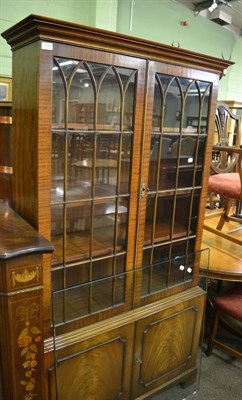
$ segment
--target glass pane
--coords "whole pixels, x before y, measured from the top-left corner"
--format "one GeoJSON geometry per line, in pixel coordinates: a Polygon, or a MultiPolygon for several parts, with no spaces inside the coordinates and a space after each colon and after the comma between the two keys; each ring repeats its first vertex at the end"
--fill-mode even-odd
{"type": "Polygon", "coordinates": [[[66,205],[66,247],[65,252],[66,262],[70,263],[77,260],[81,260],[89,258],[90,254],[90,232],[91,210],[91,206],[90,202],[84,202],[81,204],[77,204],[75,203],[66,205]]]}
{"type": "Polygon", "coordinates": [[[143,255],[142,264],[143,266],[147,266],[151,264],[151,249],[144,249],[143,251],[143,255]]]}
{"type": "Polygon", "coordinates": [[[156,135],[152,134],[151,137],[150,157],[149,168],[149,175],[148,186],[151,191],[155,190],[156,188],[156,184],[158,169],[158,159],[159,155],[161,138],[160,135],[156,135]]]}
{"type": "Polygon", "coordinates": [[[53,132],[52,135],[51,171],[52,178],[51,183],[51,202],[63,202],[64,186],[64,177],[65,143],[65,136],[64,132],[53,132]]]}
{"type": "Polygon", "coordinates": [[[64,273],[64,268],[60,268],[60,269],[53,270],[51,273],[51,282],[52,286],[51,289],[52,291],[59,290],[63,289],[64,273]]]}
{"type": "Polygon", "coordinates": [[[190,212],[191,202],[191,193],[186,194],[177,196],[176,200],[176,204],[175,217],[173,231],[173,237],[178,237],[185,236],[189,233],[187,232],[189,225],[190,212]]]}
{"type": "Polygon", "coordinates": [[[63,230],[64,212],[63,205],[55,205],[51,206],[51,240],[55,247],[55,249],[52,255],[52,265],[58,265],[63,264],[63,249],[64,239],[63,230]]]}
{"type": "Polygon", "coordinates": [[[162,136],[162,152],[159,173],[159,190],[171,189],[176,187],[177,174],[177,170],[179,142],[180,138],[176,135],[172,135],[168,136],[162,136]]]}
{"type": "Polygon", "coordinates": [[[126,274],[121,274],[123,275],[115,276],[113,280],[114,284],[113,303],[115,305],[121,304],[124,303],[125,299],[125,291],[126,285],[125,287],[126,281],[126,274]]]}
{"type": "Polygon", "coordinates": [[[198,120],[200,105],[199,90],[198,92],[197,82],[190,79],[180,79],[183,88],[183,92],[185,97],[184,102],[185,100],[184,111],[183,126],[183,130],[191,130],[197,132],[198,130],[198,124],[194,125],[190,125],[190,121],[192,117],[196,118],[197,122],[198,120]],[[191,128],[195,128],[196,129],[191,129],[191,128]]]}
{"type": "Polygon", "coordinates": [[[93,282],[91,285],[92,299],[91,308],[91,312],[93,313],[113,306],[113,280],[109,278],[104,280],[93,282]]]}
{"type": "Polygon", "coordinates": [[[116,75],[113,69],[109,68],[105,73],[100,83],[99,93],[98,100],[98,129],[105,129],[120,130],[120,122],[121,100],[121,89],[116,75]]]}
{"type": "Polygon", "coordinates": [[[191,224],[190,229],[192,234],[196,234],[197,230],[198,218],[199,209],[200,195],[200,190],[196,190],[194,193],[192,211],[191,220],[191,224]]]}
{"type": "Polygon", "coordinates": [[[155,247],[153,253],[153,264],[155,264],[165,260],[168,260],[170,256],[170,245],[162,245],[164,246],[155,247]]]}
{"type": "Polygon", "coordinates": [[[203,164],[204,155],[206,142],[206,136],[202,136],[202,135],[199,137],[198,148],[197,163],[195,181],[195,186],[201,186],[202,182],[203,164]]]}
{"type": "Polygon", "coordinates": [[[92,267],[92,280],[97,280],[106,277],[111,276],[113,272],[113,258],[106,258],[104,259],[93,262],[92,267]]]}
{"type": "Polygon", "coordinates": [[[117,246],[116,251],[120,252],[121,251],[127,248],[127,223],[128,215],[129,199],[121,198],[120,197],[118,204],[118,214],[117,219],[118,226],[117,235],[117,246]]]}
{"type": "Polygon", "coordinates": [[[119,193],[122,194],[129,193],[130,189],[131,166],[132,142],[132,136],[128,134],[123,134],[122,137],[122,145],[121,156],[120,177],[119,193]]]}
{"type": "Polygon", "coordinates": [[[165,93],[164,119],[164,126],[170,129],[174,129],[178,130],[180,126],[180,119],[176,116],[181,115],[181,105],[182,107],[181,98],[181,89],[179,85],[179,80],[173,77],[169,77],[169,82],[167,82],[167,76],[160,76],[160,80],[163,86],[167,85],[165,93]]]}
{"type": "Polygon", "coordinates": [[[172,223],[173,213],[173,206],[174,198],[171,194],[170,196],[159,196],[157,200],[157,206],[155,222],[156,222],[155,231],[155,242],[159,242],[163,241],[170,240],[171,236],[172,223]]]}
{"type": "Polygon", "coordinates": [[[76,69],[69,88],[68,115],[67,119],[69,124],[74,128],[94,129],[94,91],[93,84],[88,71],[85,66],[81,63],[77,69],[76,69]]]}
{"type": "MultiPolygon", "coordinates": [[[[53,76],[52,81],[53,79],[52,102],[52,129],[65,129],[66,113],[66,104],[65,100],[66,96],[65,97],[66,89],[66,83],[64,79],[63,72],[59,64],[57,59],[53,63],[52,72],[53,76]]],[[[68,61],[67,60],[63,60],[63,63],[68,61]]]]}
{"type": "Polygon", "coordinates": [[[104,201],[95,201],[94,208],[93,233],[93,239],[92,250],[93,256],[98,256],[113,253],[114,247],[115,227],[116,205],[115,200],[106,200],[104,201]]]}
{"type": "Polygon", "coordinates": [[[196,159],[196,149],[197,137],[184,136],[181,138],[180,149],[179,165],[178,186],[179,188],[186,187],[192,187],[194,184],[194,167],[196,159]]]}
{"type": "Polygon", "coordinates": [[[184,278],[186,273],[186,258],[184,257],[177,257],[177,259],[175,258],[172,259],[171,262],[169,280],[169,286],[173,286],[177,284],[182,283],[184,282],[184,278]]]}
{"type": "Polygon", "coordinates": [[[157,76],[155,81],[154,96],[153,112],[152,125],[152,129],[155,131],[161,131],[161,127],[163,122],[162,118],[163,116],[163,108],[162,108],[164,104],[164,94],[163,89],[157,76]]]}
{"type": "Polygon", "coordinates": [[[95,170],[95,196],[102,196],[116,194],[117,189],[118,169],[118,160],[120,148],[119,143],[120,135],[116,134],[98,134],[97,137],[96,151],[95,170]]]}
{"type": "Polygon", "coordinates": [[[57,63],[59,68],[61,69],[62,73],[67,81],[69,81],[75,69],[79,63],[77,60],[73,60],[65,58],[55,58],[55,62],[57,63]]]}
{"type": "Polygon", "coordinates": [[[149,266],[142,268],[142,283],[141,292],[141,296],[144,296],[150,293],[150,266],[149,266]]]}
{"type": "MultiPolygon", "coordinates": [[[[65,320],[72,320],[80,318],[88,314],[90,309],[90,289],[88,285],[83,285],[81,286],[73,287],[64,291],[63,304],[63,309],[62,314],[65,320]]],[[[56,302],[59,297],[59,307],[60,303],[61,292],[58,293],[58,295],[54,297],[54,307],[56,307],[56,302]]]]}
{"type": "Polygon", "coordinates": [[[211,83],[203,82],[198,82],[198,84],[200,91],[202,95],[202,116],[200,128],[200,133],[207,133],[208,126],[208,120],[209,104],[211,89],[211,83]]]}
{"type": "Polygon", "coordinates": [[[118,256],[116,256],[116,266],[115,271],[116,269],[116,274],[118,274],[124,272],[126,269],[126,254],[118,256]]]}
{"type": "Polygon", "coordinates": [[[133,78],[130,82],[126,92],[125,94],[124,103],[124,109],[123,126],[123,130],[133,130],[134,128],[134,76],[133,78]]]}
{"type": "Polygon", "coordinates": [[[67,193],[66,193],[68,201],[89,198],[91,197],[92,189],[93,162],[94,142],[94,135],[90,133],[80,133],[70,132],[69,135],[68,162],[68,168],[67,193]]]}
{"type": "Polygon", "coordinates": [[[150,244],[152,240],[153,236],[153,230],[154,212],[155,196],[153,195],[148,195],[147,198],[146,213],[145,230],[144,245],[150,244]]]}
{"type": "Polygon", "coordinates": [[[83,263],[85,264],[81,264],[66,268],[66,287],[69,287],[88,282],[90,278],[89,279],[89,274],[90,264],[88,263],[83,263]]]}
{"type": "Polygon", "coordinates": [[[168,287],[167,286],[167,279],[169,268],[169,261],[162,261],[161,263],[157,263],[153,265],[152,269],[151,280],[151,292],[155,292],[163,290],[168,287]]]}

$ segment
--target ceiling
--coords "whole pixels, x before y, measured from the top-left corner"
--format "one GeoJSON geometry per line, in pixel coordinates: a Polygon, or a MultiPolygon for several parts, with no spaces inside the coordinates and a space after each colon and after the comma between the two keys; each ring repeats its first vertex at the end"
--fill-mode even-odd
{"type": "Polygon", "coordinates": [[[237,35],[242,35],[242,0],[216,0],[217,8],[210,12],[208,10],[215,0],[175,0],[192,10],[193,10],[195,14],[198,14],[212,20],[216,23],[218,23],[223,26],[227,29],[233,32],[237,35]],[[231,16],[231,22],[227,24],[227,19],[230,19],[231,16]]]}

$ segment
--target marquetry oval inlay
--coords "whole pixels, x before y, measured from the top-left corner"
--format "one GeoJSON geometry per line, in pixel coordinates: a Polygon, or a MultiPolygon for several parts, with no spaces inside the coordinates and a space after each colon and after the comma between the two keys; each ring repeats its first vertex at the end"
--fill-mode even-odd
{"type": "Polygon", "coordinates": [[[21,286],[26,286],[26,284],[33,283],[39,283],[40,281],[40,265],[36,265],[36,266],[30,268],[24,267],[19,271],[12,271],[12,276],[11,274],[12,282],[12,288],[15,288],[21,286]]]}

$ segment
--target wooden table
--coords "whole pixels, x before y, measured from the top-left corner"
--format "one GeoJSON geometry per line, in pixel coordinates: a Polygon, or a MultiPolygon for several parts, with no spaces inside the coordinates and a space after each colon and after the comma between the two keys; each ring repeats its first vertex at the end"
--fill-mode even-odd
{"type": "Polygon", "coordinates": [[[208,269],[200,268],[200,275],[213,279],[228,281],[242,281],[242,246],[206,230],[203,231],[202,246],[203,249],[208,248],[210,249],[209,265],[208,269]]]}
{"type": "MultiPolygon", "coordinates": [[[[117,173],[117,160],[109,159],[96,159],[95,163],[95,167],[97,171],[97,180],[102,183],[106,183],[109,184],[110,179],[110,175],[116,177],[117,173]]],[[[82,160],[76,161],[73,165],[76,170],[76,176],[78,173],[78,169],[83,171],[84,173],[84,178],[88,180],[91,180],[92,176],[93,160],[85,159],[86,160],[82,160]]]]}

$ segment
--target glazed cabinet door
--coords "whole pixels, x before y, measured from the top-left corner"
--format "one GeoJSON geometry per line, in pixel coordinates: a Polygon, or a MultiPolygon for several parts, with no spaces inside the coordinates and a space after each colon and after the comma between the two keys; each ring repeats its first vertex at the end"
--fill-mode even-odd
{"type": "Polygon", "coordinates": [[[204,169],[206,171],[205,157],[209,125],[209,114],[212,97],[213,79],[216,83],[217,78],[214,74],[199,72],[191,69],[176,67],[154,62],[149,63],[146,123],[145,128],[140,205],[139,234],[137,265],[144,267],[141,298],[159,291],[163,291],[179,285],[181,289],[189,286],[196,276],[198,270],[193,268],[196,264],[196,257],[194,253],[199,247],[198,235],[201,230],[200,217],[203,211],[201,204],[203,188],[204,169]],[[185,256],[180,261],[176,259],[181,256],[185,256]]]}
{"type": "Polygon", "coordinates": [[[164,387],[171,381],[180,383],[188,380],[191,384],[191,379],[196,378],[196,358],[200,335],[204,303],[204,294],[198,297],[179,304],[174,307],[170,307],[164,311],[157,313],[137,322],[135,339],[133,377],[132,398],[135,398],[155,389],[164,387]]]}
{"type": "Polygon", "coordinates": [[[85,340],[73,346],[62,349],[56,350],[56,370],[52,369],[50,372],[50,400],[72,400],[77,399],[94,400],[128,400],[130,388],[132,362],[133,346],[134,323],[118,329],[107,332],[92,339],[85,340]]]}
{"type": "MultiPolygon", "coordinates": [[[[145,73],[146,64],[144,60],[92,50],[68,48],[65,56],[53,56],[52,75],[52,125],[51,140],[52,144],[51,205],[51,240],[55,247],[51,266],[53,291],[60,290],[76,285],[89,284],[85,293],[83,316],[79,312],[79,317],[92,314],[128,303],[124,289],[127,285],[121,276],[118,282],[109,278],[115,275],[124,273],[133,268],[136,231],[137,199],[139,191],[140,154],[145,73]]],[[[63,320],[69,317],[63,314],[63,320]]]]}

